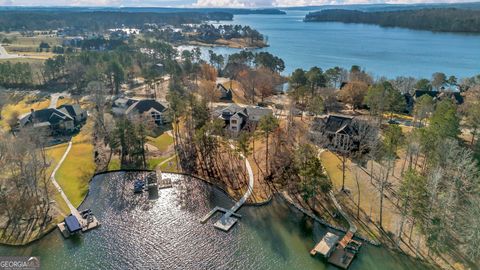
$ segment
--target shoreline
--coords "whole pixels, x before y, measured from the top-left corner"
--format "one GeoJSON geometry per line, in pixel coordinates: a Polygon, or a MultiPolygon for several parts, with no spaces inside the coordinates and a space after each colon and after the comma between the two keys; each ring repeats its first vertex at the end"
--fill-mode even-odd
{"type": "MultiPolygon", "coordinates": [[[[280,192],[273,192],[269,198],[263,201],[254,203],[245,203],[244,206],[253,207],[259,207],[270,204],[275,196],[277,196],[288,205],[310,218],[315,222],[318,222],[328,230],[334,230],[339,232],[346,233],[347,229],[333,225],[318,217],[313,213],[294,202],[287,191],[280,192]]],[[[176,172],[162,171],[161,173],[181,175],[194,178],[212,187],[216,188],[225,194],[230,200],[235,201],[235,196],[229,193],[229,192],[213,182],[198,176],[181,172],[176,172]]],[[[29,242],[20,244],[16,244],[0,243],[1,246],[6,246],[15,248],[28,247],[54,231],[56,227],[54,224],[33,240],[29,242]]],[[[357,234],[355,237],[365,243],[380,248],[386,248],[397,253],[406,255],[414,259],[419,259],[414,257],[413,257],[406,253],[399,250],[390,248],[382,243],[357,234]]],[[[96,172],[90,179],[88,184],[97,176],[106,174],[124,172],[156,172],[156,170],[134,170],[117,170],[96,172]]],[[[84,202],[90,193],[90,188],[81,203],[77,208],[81,207],[84,202]]],[[[420,260],[421,262],[428,263],[422,260],[420,260]]]]}
{"type": "Polygon", "coordinates": [[[265,43],[256,45],[247,45],[240,43],[242,42],[227,40],[216,40],[215,43],[207,43],[196,41],[190,41],[183,43],[180,44],[176,47],[181,46],[190,46],[207,47],[214,48],[218,47],[222,47],[236,49],[250,49],[252,50],[265,48],[269,47],[269,45],[265,43]]]}

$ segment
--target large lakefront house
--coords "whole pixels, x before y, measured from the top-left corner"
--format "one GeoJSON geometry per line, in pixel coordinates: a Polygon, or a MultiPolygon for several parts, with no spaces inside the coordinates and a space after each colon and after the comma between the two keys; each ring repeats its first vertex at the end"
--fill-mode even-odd
{"type": "Polygon", "coordinates": [[[317,141],[322,147],[335,151],[355,151],[358,147],[359,144],[358,137],[359,132],[358,127],[359,122],[354,120],[355,117],[338,115],[327,115],[329,116],[315,118],[312,127],[311,133],[316,135],[317,141]]]}
{"type": "Polygon", "coordinates": [[[215,118],[219,118],[225,121],[225,128],[229,131],[235,134],[242,130],[254,131],[260,119],[265,116],[270,115],[273,113],[271,109],[261,107],[253,106],[249,106],[243,107],[236,104],[232,104],[226,107],[217,107],[211,115],[215,118]]]}
{"type": "Polygon", "coordinates": [[[43,133],[49,135],[59,135],[70,134],[79,128],[87,119],[87,112],[77,104],[73,105],[68,104],[55,108],[49,108],[38,110],[32,110],[28,113],[20,117],[18,125],[19,129],[30,127],[43,133]]]}
{"type": "Polygon", "coordinates": [[[113,114],[117,116],[121,116],[123,115],[130,119],[134,119],[139,117],[148,121],[158,126],[162,125],[168,122],[166,115],[165,115],[168,109],[167,105],[165,105],[153,99],[147,99],[139,100],[127,98],[118,98],[113,102],[112,109],[113,114]]]}

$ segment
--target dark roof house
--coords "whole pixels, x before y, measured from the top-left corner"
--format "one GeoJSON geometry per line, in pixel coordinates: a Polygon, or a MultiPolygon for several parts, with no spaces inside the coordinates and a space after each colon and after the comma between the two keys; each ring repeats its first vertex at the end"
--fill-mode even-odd
{"type": "Polygon", "coordinates": [[[253,106],[249,106],[243,107],[236,104],[232,104],[226,107],[220,107],[215,110],[211,115],[215,118],[219,118],[225,121],[225,125],[227,129],[234,132],[238,132],[243,129],[247,129],[251,131],[255,130],[257,122],[264,116],[269,115],[273,113],[271,109],[260,107],[253,106]]]}
{"type": "Polygon", "coordinates": [[[57,109],[71,116],[75,121],[76,122],[81,122],[86,120],[87,116],[87,114],[85,110],[80,107],[80,105],[76,104],[70,105],[72,104],[66,104],[59,106],[57,109]]]}
{"type": "Polygon", "coordinates": [[[49,127],[53,132],[66,131],[73,131],[74,127],[74,120],[69,114],[54,108],[49,108],[45,109],[35,111],[32,108],[31,112],[23,116],[19,120],[19,125],[21,129],[28,126],[32,126],[35,128],[45,127],[49,127]]]}
{"type": "Polygon", "coordinates": [[[322,147],[338,152],[347,151],[356,151],[359,147],[360,143],[358,139],[359,132],[357,127],[354,123],[354,117],[335,115],[329,115],[326,117],[320,118],[316,118],[313,123],[311,132],[320,136],[313,136],[322,147]]]}
{"type": "Polygon", "coordinates": [[[73,132],[77,126],[86,120],[87,112],[78,105],[72,105],[66,104],[56,108],[49,108],[38,110],[31,110],[31,112],[20,117],[18,123],[19,128],[30,127],[41,129],[51,134],[49,135],[65,134],[73,132]]]}
{"type": "Polygon", "coordinates": [[[155,100],[151,99],[147,99],[143,100],[140,100],[134,103],[128,108],[126,112],[127,114],[133,110],[137,111],[136,112],[141,114],[150,110],[153,109],[159,112],[163,112],[166,110],[166,106],[155,100]]]}
{"type": "Polygon", "coordinates": [[[354,117],[335,115],[328,115],[325,122],[325,131],[331,133],[338,133],[349,134],[352,132],[351,125],[350,125],[354,117]]]}
{"type": "Polygon", "coordinates": [[[144,119],[152,120],[156,125],[161,125],[168,121],[166,120],[165,114],[167,110],[167,106],[155,100],[151,99],[145,99],[137,101],[131,105],[126,109],[125,113],[129,118],[133,118],[137,116],[144,117],[144,119]]]}

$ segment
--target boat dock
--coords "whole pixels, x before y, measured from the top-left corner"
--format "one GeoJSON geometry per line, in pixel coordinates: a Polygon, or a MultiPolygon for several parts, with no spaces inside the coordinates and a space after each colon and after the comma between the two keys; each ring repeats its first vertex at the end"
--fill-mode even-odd
{"type": "MultiPolygon", "coordinates": [[[[218,221],[214,223],[214,227],[223,231],[227,232],[236,224],[238,220],[237,218],[242,216],[235,213],[246,201],[249,197],[253,191],[254,182],[254,178],[252,169],[248,159],[241,155],[241,156],[245,161],[245,163],[249,178],[248,187],[247,191],[242,197],[232,208],[228,210],[217,206],[204,216],[200,221],[203,225],[215,212],[220,211],[225,213],[218,221]]],[[[230,146],[234,149],[233,145],[230,146]]]]}
{"type": "MultiPolygon", "coordinates": [[[[209,220],[211,216],[212,216],[218,211],[225,213],[227,213],[229,210],[217,206],[214,208],[201,219],[200,218],[200,223],[204,224],[205,223],[209,220]]],[[[236,213],[232,213],[232,215],[238,218],[241,218],[241,215],[236,213]]]]}
{"type": "Polygon", "coordinates": [[[57,165],[54,169],[50,177],[53,184],[64,200],[70,210],[70,215],[66,216],[63,222],[57,224],[57,226],[64,237],[67,238],[74,234],[88,231],[97,227],[100,226],[100,222],[96,218],[88,209],[81,212],[73,205],[66,195],[61,187],[58,183],[55,178],[56,173],[66,158],[71,149],[72,145],[72,141],[70,141],[66,150],[61,159],[57,165]]]}
{"type": "Polygon", "coordinates": [[[329,263],[334,265],[342,269],[346,269],[350,266],[359,250],[361,246],[361,243],[353,239],[354,235],[357,230],[357,228],[350,218],[343,210],[340,205],[337,201],[332,191],[330,191],[329,194],[337,209],[341,214],[348,222],[350,227],[349,229],[340,241],[338,242],[339,236],[329,232],[322,239],[310,252],[313,257],[318,253],[320,253],[326,258],[329,263]]]}
{"type": "Polygon", "coordinates": [[[328,232],[322,239],[310,252],[311,255],[314,256],[318,253],[322,254],[325,258],[328,258],[332,252],[338,242],[339,238],[340,237],[332,233],[328,232]]]}
{"type": "Polygon", "coordinates": [[[159,179],[157,185],[159,190],[160,189],[172,188],[172,182],[170,178],[163,178],[161,174],[161,172],[157,171],[157,179],[159,179]],[[160,173],[160,177],[159,175],[160,173]]]}
{"type": "Polygon", "coordinates": [[[75,209],[77,211],[72,211],[72,213],[64,219],[64,222],[57,224],[57,226],[64,237],[67,238],[74,234],[82,232],[82,233],[90,230],[96,228],[101,225],[101,224],[93,214],[87,210],[80,212],[75,209]]]}
{"type": "Polygon", "coordinates": [[[339,236],[335,234],[328,232],[322,239],[310,252],[311,255],[314,256],[318,253],[322,254],[325,259],[330,263],[342,269],[346,269],[350,266],[359,250],[362,244],[352,239],[354,234],[349,230],[339,242],[339,236]]]}

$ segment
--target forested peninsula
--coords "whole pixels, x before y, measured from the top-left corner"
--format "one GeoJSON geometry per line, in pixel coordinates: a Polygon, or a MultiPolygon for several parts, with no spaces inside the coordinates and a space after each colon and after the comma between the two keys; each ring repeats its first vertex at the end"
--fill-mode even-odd
{"type": "Polygon", "coordinates": [[[480,10],[472,10],[449,8],[448,9],[440,8],[438,9],[404,10],[400,11],[376,12],[366,12],[354,10],[335,9],[318,11],[307,14],[303,21],[308,22],[337,22],[350,23],[373,24],[385,27],[397,27],[421,30],[427,30],[437,32],[453,32],[480,33],[480,10]]]}

